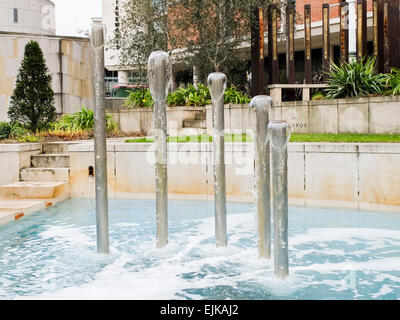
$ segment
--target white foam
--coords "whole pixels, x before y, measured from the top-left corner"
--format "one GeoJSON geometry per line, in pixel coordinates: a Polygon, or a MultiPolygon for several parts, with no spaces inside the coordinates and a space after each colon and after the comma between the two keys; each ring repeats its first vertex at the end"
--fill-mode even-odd
{"type": "Polygon", "coordinates": [[[400,261],[400,257],[393,257],[391,258],[374,259],[362,262],[358,261],[353,261],[349,260],[344,262],[334,263],[325,262],[322,264],[313,264],[305,266],[297,266],[290,268],[293,272],[306,270],[311,271],[325,272],[338,271],[349,271],[353,270],[358,271],[399,271],[400,261]]]}
{"type": "MultiPolygon", "coordinates": [[[[196,220],[196,226],[179,233],[172,234],[168,246],[160,250],[155,248],[155,237],[140,241],[139,246],[131,253],[115,249],[124,243],[124,239],[113,239],[112,258],[108,261],[108,265],[95,275],[95,279],[90,283],[74,287],[65,288],[60,290],[28,298],[33,299],[142,299],[146,300],[161,299],[180,299],[183,291],[193,289],[197,290],[222,286],[229,286],[234,290],[240,290],[238,283],[256,283],[275,296],[288,296],[303,288],[312,285],[324,285],[337,292],[349,289],[344,279],[331,279],[319,280],[313,275],[301,274],[302,271],[316,271],[322,274],[338,271],[360,270],[365,272],[372,271],[399,271],[400,257],[384,257],[361,261],[347,260],[335,263],[331,262],[315,263],[308,265],[299,265],[306,255],[316,253],[324,257],[337,256],[345,257],[346,251],[336,248],[331,248],[329,242],[334,241],[341,241],[348,245],[367,244],[368,249],[384,248],[391,244],[397,244],[400,239],[400,232],[392,230],[345,228],[320,228],[310,229],[305,233],[289,237],[290,252],[294,257],[288,278],[283,281],[274,278],[273,260],[259,259],[256,246],[244,249],[231,244],[244,239],[255,239],[255,220],[250,218],[250,214],[235,214],[228,217],[229,243],[228,248],[216,248],[214,236],[214,218],[196,220]],[[304,244],[316,246],[301,251],[296,247],[304,244]],[[148,261],[148,266],[144,266],[141,259],[148,261]],[[127,264],[134,267],[127,268],[127,264]]],[[[95,238],[88,236],[89,228],[73,228],[66,226],[51,226],[39,236],[46,238],[94,245],[95,238]]],[[[387,285],[374,295],[378,297],[394,291],[393,287],[387,285]]],[[[369,255],[369,250],[355,250],[350,254],[369,255]]],[[[119,223],[113,226],[126,227],[139,226],[131,223],[119,223]]],[[[199,298],[198,293],[185,293],[188,297],[199,298]]]]}
{"type": "Polygon", "coordinates": [[[88,236],[88,229],[94,229],[92,228],[81,228],[69,226],[48,226],[46,231],[41,232],[39,236],[43,239],[53,239],[57,241],[62,242],[66,241],[71,242],[85,244],[90,244],[94,239],[88,236]]]}
{"type": "Polygon", "coordinates": [[[376,293],[372,295],[372,298],[376,299],[377,298],[393,292],[393,290],[386,284],[385,284],[380,288],[379,292],[376,293]]]}

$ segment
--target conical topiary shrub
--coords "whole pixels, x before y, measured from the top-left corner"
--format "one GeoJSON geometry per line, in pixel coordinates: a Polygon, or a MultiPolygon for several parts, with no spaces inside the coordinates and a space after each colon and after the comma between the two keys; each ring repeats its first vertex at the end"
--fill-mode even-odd
{"type": "Polygon", "coordinates": [[[51,86],[52,78],[48,71],[42,51],[38,43],[34,41],[30,41],[26,46],[23,60],[16,79],[16,83],[14,91],[10,101],[10,106],[8,112],[8,116],[12,122],[18,122],[24,124],[32,131],[44,128],[51,122],[55,120],[56,114],[56,110],[54,106],[54,93],[51,86]]]}

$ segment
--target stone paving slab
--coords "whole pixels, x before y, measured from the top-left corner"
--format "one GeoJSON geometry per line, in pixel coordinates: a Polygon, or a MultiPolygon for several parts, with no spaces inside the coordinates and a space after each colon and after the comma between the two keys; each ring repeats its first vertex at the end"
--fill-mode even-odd
{"type": "Polygon", "coordinates": [[[0,199],[9,200],[22,199],[39,199],[39,200],[51,198],[57,198],[62,195],[69,192],[69,184],[64,182],[49,181],[37,182],[22,181],[0,187],[0,199]]]}
{"type": "Polygon", "coordinates": [[[13,212],[22,213],[25,215],[41,210],[45,208],[46,204],[44,201],[40,201],[20,200],[0,200],[0,213],[3,212],[13,212]]]}

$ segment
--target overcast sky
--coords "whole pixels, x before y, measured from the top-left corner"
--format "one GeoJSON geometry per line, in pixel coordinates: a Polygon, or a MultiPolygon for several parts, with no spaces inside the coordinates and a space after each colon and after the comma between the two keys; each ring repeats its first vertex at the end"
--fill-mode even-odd
{"type": "Polygon", "coordinates": [[[55,3],[56,9],[56,35],[79,35],[79,30],[88,30],[91,22],[91,17],[102,17],[102,10],[101,6],[102,0],[51,0],[55,3]]]}

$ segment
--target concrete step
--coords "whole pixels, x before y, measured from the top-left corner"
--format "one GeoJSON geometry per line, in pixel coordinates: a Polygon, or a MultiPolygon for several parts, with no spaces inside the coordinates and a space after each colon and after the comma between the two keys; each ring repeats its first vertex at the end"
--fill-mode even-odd
{"type": "Polygon", "coordinates": [[[196,113],[195,118],[195,120],[201,120],[205,121],[206,119],[206,113],[202,112],[200,113],[196,113]]]}
{"type": "Polygon", "coordinates": [[[39,155],[35,155],[31,156],[31,163],[32,167],[39,168],[69,168],[69,155],[67,154],[41,154],[39,155]]]}
{"type": "Polygon", "coordinates": [[[193,128],[181,128],[179,129],[178,129],[176,134],[179,136],[184,136],[197,135],[206,134],[207,129],[193,128]]]}
{"type": "Polygon", "coordinates": [[[48,206],[67,199],[70,197],[69,183],[61,182],[50,181],[46,182],[28,182],[24,181],[2,186],[0,188],[0,199],[7,200],[32,200],[32,199],[44,201],[46,206],[48,206]]]}
{"type": "Polygon", "coordinates": [[[45,154],[68,154],[68,149],[69,145],[73,144],[75,142],[47,142],[42,144],[42,153],[45,154]]]}
{"type": "Polygon", "coordinates": [[[34,212],[40,211],[45,208],[45,202],[41,201],[14,200],[0,200],[0,226],[12,221],[17,220],[21,218],[34,212]]]}
{"type": "Polygon", "coordinates": [[[70,168],[27,168],[20,171],[20,181],[52,181],[69,182],[69,176],[70,168]]]}
{"type": "Polygon", "coordinates": [[[15,218],[19,216],[17,213],[18,212],[10,211],[0,211],[0,226],[4,225],[17,219],[15,218]]]}
{"type": "Polygon", "coordinates": [[[191,128],[206,129],[206,121],[204,120],[184,120],[183,123],[183,127],[186,128],[191,128]]]}
{"type": "Polygon", "coordinates": [[[19,212],[20,212],[26,215],[41,210],[45,208],[46,204],[44,201],[36,200],[0,200],[0,212],[8,211],[19,212]]]}

